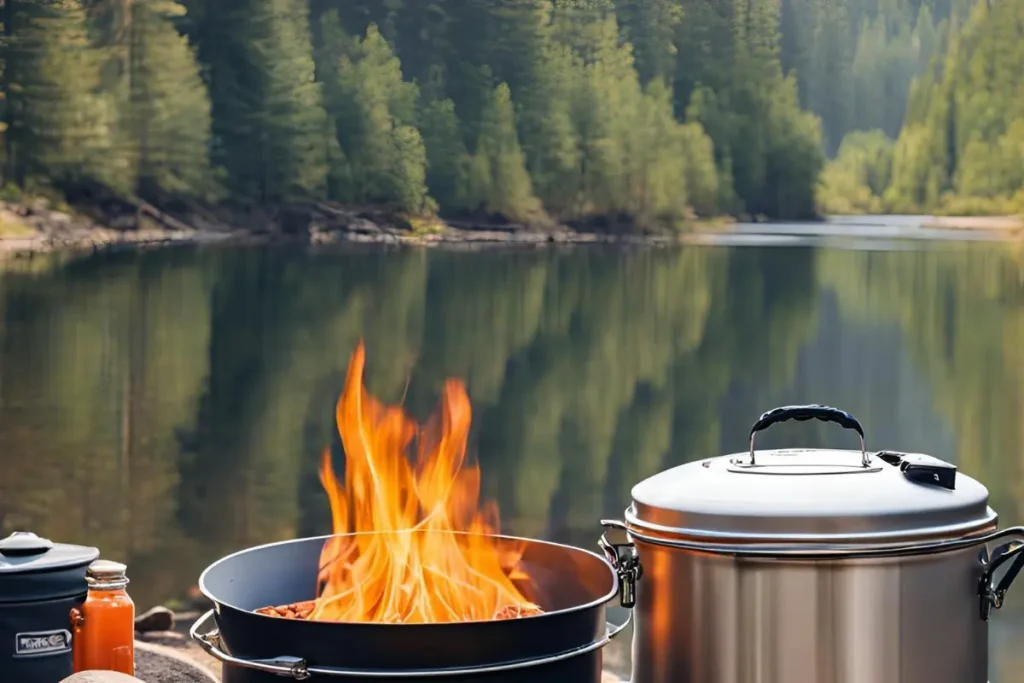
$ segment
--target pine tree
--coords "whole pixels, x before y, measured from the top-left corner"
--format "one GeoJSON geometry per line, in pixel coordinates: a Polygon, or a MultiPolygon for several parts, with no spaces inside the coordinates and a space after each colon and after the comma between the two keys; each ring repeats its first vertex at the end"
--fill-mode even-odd
{"type": "Polygon", "coordinates": [[[637,70],[641,83],[646,84],[657,77],[669,83],[673,81],[677,57],[676,32],[684,17],[683,6],[678,0],[616,0],[616,11],[625,41],[633,45],[637,70]]]}
{"type": "Polygon", "coordinates": [[[450,99],[432,101],[425,106],[421,114],[420,128],[427,153],[427,184],[431,194],[438,202],[442,210],[456,210],[464,208],[470,158],[462,139],[461,125],[456,115],[454,104],[450,99]]]}
{"type": "Polygon", "coordinates": [[[676,38],[677,57],[673,84],[677,116],[682,118],[688,107],[695,92],[702,88],[709,88],[716,92],[729,82],[734,63],[735,46],[737,33],[734,28],[732,16],[733,0],[682,0],[684,19],[678,26],[676,38]]]}
{"type": "Polygon", "coordinates": [[[546,220],[539,202],[533,194],[531,181],[525,166],[525,157],[519,144],[516,130],[515,115],[509,87],[501,83],[493,92],[482,113],[479,135],[471,161],[469,185],[467,189],[467,206],[519,223],[530,225],[543,224],[546,220]]]}
{"type": "Polygon", "coordinates": [[[898,133],[906,110],[908,89],[922,59],[920,48],[910,26],[879,17],[865,24],[858,42],[852,68],[855,108],[852,127],[860,129],[879,128],[891,137],[898,133]]]}
{"type": "MultiPolygon", "coordinates": [[[[720,174],[716,167],[713,142],[698,122],[682,123],[680,133],[682,141],[685,183],[689,205],[698,216],[707,217],[719,214],[720,174]]],[[[731,188],[731,178],[726,180],[731,188]]]]}
{"type": "Polygon", "coordinates": [[[538,47],[529,84],[520,89],[517,101],[521,103],[519,127],[529,170],[539,197],[552,212],[562,214],[571,203],[576,186],[580,153],[577,133],[572,120],[571,99],[565,96],[575,88],[579,72],[578,60],[567,46],[557,44],[552,38],[546,37],[538,47]]]}
{"type": "MultiPolygon", "coordinates": [[[[468,49],[464,61],[473,64],[487,64],[489,68],[481,81],[503,82],[508,85],[517,108],[517,129],[535,193],[555,214],[563,211],[567,197],[571,197],[579,156],[578,146],[569,111],[570,103],[565,95],[571,88],[576,71],[572,52],[557,33],[558,10],[545,0],[515,0],[499,3],[488,0],[468,0],[458,15],[467,19],[475,15],[481,18],[481,23],[473,28],[476,38],[465,43],[468,49]]],[[[456,103],[471,134],[475,132],[478,119],[473,112],[482,110],[472,101],[465,107],[456,99],[456,103]]],[[[483,92],[489,92],[492,86],[489,82],[483,92]]]]}
{"type": "Polygon", "coordinates": [[[336,66],[325,67],[325,73],[335,80],[328,85],[328,107],[337,127],[339,141],[349,163],[351,183],[347,198],[350,202],[383,204],[407,211],[422,212],[428,208],[426,180],[426,152],[419,132],[414,126],[418,89],[415,84],[403,82],[399,61],[375,25],[371,24],[363,40],[351,40],[336,33],[340,26],[335,15],[325,15],[325,35],[333,36],[332,40],[343,40],[344,44],[328,45],[326,52],[340,55],[336,66]]]}
{"type": "MultiPolygon", "coordinates": [[[[700,122],[713,140],[719,169],[720,206],[729,206],[734,195],[742,205],[735,207],[751,214],[782,218],[807,218],[815,216],[815,190],[823,160],[820,125],[815,116],[801,112],[795,81],[782,75],[777,29],[779,7],[771,0],[731,0],[731,52],[705,73],[708,80],[692,92],[688,117],[700,122]],[[735,194],[724,182],[731,176],[735,194]]],[[[712,18],[707,29],[722,32],[718,18],[712,18]]],[[[689,32],[699,35],[700,27],[690,27],[689,32]]]]}
{"type": "Polygon", "coordinates": [[[685,217],[687,207],[686,166],[687,149],[682,126],[674,118],[671,93],[662,80],[654,79],[641,97],[628,145],[629,175],[626,180],[629,196],[628,205],[622,208],[642,227],[669,224],[685,217]]]}
{"type": "Polygon", "coordinates": [[[629,184],[634,160],[630,158],[630,145],[643,96],[638,76],[633,66],[631,46],[619,44],[617,23],[612,16],[587,26],[583,48],[584,67],[578,94],[574,98],[576,104],[574,113],[579,132],[582,153],[579,215],[609,215],[629,210],[631,190],[629,184]]]}
{"type": "Polygon", "coordinates": [[[168,0],[136,0],[130,5],[129,60],[127,75],[127,95],[122,114],[122,134],[127,134],[128,156],[139,191],[143,196],[172,195],[210,198],[214,196],[215,184],[209,161],[211,119],[209,97],[193,52],[184,37],[179,35],[171,20],[184,14],[183,6],[168,0]]]}
{"type": "Polygon", "coordinates": [[[101,53],[89,41],[85,12],[77,0],[55,0],[47,3],[36,2],[15,4],[14,29],[5,49],[5,78],[10,128],[6,132],[9,165],[13,179],[22,184],[31,178],[67,185],[95,179],[114,187],[125,187],[127,170],[111,152],[115,112],[112,101],[100,93],[101,53]]]}
{"type": "Polygon", "coordinates": [[[789,77],[782,82],[771,96],[768,113],[767,137],[768,141],[765,160],[765,176],[757,204],[750,203],[754,211],[778,218],[809,219],[817,216],[816,192],[825,160],[822,149],[820,119],[814,114],[799,109],[796,79],[789,77]]]}
{"type": "Polygon", "coordinates": [[[329,176],[341,158],[323,103],[320,83],[316,83],[306,4],[303,0],[203,0],[200,23],[194,34],[202,61],[208,66],[213,115],[214,161],[226,169],[228,186],[237,198],[258,202],[279,202],[294,198],[324,196],[329,176]]]}
{"type": "Polygon", "coordinates": [[[845,0],[818,0],[820,9],[814,32],[814,59],[808,70],[814,85],[806,101],[806,107],[818,115],[822,120],[823,142],[826,152],[831,154],[836,151],[845,133],[850,129],[849,112],[851,107],[852,91],[850,76],[853,48],[848,26],[849,20],[845,0]]]}

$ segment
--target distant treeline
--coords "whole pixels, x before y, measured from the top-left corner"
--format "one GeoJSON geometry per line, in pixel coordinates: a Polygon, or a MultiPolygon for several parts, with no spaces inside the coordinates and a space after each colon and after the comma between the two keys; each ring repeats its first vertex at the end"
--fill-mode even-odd
{"type": "MultiPolygon", "coordinates": [[[[891,137],[899,133],[911,80],[927,71],[912,101],[908,130],[931,126],[935,107],[921,91],[947,87],[942,66],[927,67],[935,47],[962,43],[956,21],[965,0],[484,0],[8,0],[3,4],[4,181],[20,187],[100,185],[156,203],[227,203],[244,207],[274,206],[311,199],[380,206],[396,211],[531,224],[666,226],[694,217],[726,213],[784,218],[813,217],[825,158],[849,131],[879,128],[891,137]]],[[[1019,7],[1020,0],[994,0],[1019,7]]]]}
{"type": "Polygon", "coordinates": [[[847,213],[876,212],[907,213],[925,210],[954,214],[1024,213],[1024,0],[983,0],[975,6],[964,22],[953,21],[925,73],[912,86],[904,125],[894,140],[881,129],[849,134],[824,174],[822,202],[827,209],[847,213]]]}

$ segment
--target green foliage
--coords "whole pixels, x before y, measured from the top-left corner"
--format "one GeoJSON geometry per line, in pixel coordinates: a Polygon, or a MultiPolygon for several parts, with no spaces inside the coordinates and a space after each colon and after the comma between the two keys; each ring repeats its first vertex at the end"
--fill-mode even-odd
{"type": "Polygon", "coordinates": [[[427,153],[427,184],[432,195],[442,207],[461,208],[465,206],[465,193],[469,171],[470,158],[462,139],[461,125],[455,112],[454,103],[449,99],[432,101],[425,105],[421,114],[420,128],[427,153]]]}
{"type": "Polygon", "coordinates": [[[687,216],[694,207],[690,204],[690,185],[694,188],[700,206],[698,212],[705,215],[716,212],[717,179],[710,140],[699,123],[683,124],[674,117],[673,91],[658,77],[642,89],[630,45],[620,43],[615,16],[607,16],[588,23],[576,37],[576,60],[579,65],[572,114],[579,142],[581,170],[577,177],[571,214],[579,222],[607,216],[624,217],[641,229],[670,226],[687,216]]]}
{"type": "Polygon", "coordinates": [[[227,184],[234,197],[248,202],[278,202],[296,198],[324,196],[332,166],[341,157],[324,107],[320,84],[314,81],[314,66],[305,0],[239,0],[231,3],[220,0],[199,0],[201,20],[196,33],[200,57],[207,67],[214,122],[213,159],[227,170],[227,184]]]}
{"type": "Polygon", "coordinates": [[[676,33],[685,15],[684,5],[676,0],[647,0],[640,2],[633,0],[616,0],[615,5],[620,21],[624,40],[634,45],[637,69],[641,82],[645,84],[657,78],[671,83],[675,72],[677,56],[676,33]]]}
{"type": "Polygon", "coordinates": [[[508,86],[502,83],[493,92],[483,111],[477,140],[471,161],[466,201],[467,207],[523,224],[541,224],[546,220],[539,202],[533,194],[531,182],[525,166],[525,157],[519,144],[516,129],[514,111],[508,86]]]}
{"type": "MultiPolygon", "coordinates": [[[[89,16],[69,0],[52,35],[82,51],[73,61],[82,74],[55,86],[45,83],[23,108],[14,77],[54,78],[74,71],[44,66],[49,42],[30,30],[7,48],[6,88],[12,91],[10,112],[43,105],[44,93],[89,107],[70,107],[46,126],[67,138],[65,143],[33,138],[28,116],[8,115],[7,170],[54,179],[96,180],[150,198],[221,199],[253,206],[323,198],[414,213],[492,214],[520,223],[544,225],[552,219],[579,225],[612,223],[646,229],[670,226],[689,216],[744,210],[784,217],[802,213],[817,178],[804,139],[814,127],[787,107],[796,106],[781,78],[772,0],[730,6],[729,16],[687,10],[688,0],[657,0],[633,5],[609,0],[425,3],[355,0],[339,8],[321,0],[94,0],[89,16]],[[722,111],[716,119],[680,116],[701,77],[722,111]],[[789,164],[784,191],[765,185],[766,172],[789,164]],[[700,46],[710,34],[724,39],[709,55],[700,46]],[[796,147],[792,153],[769,141],[771,134],[796,147]],[[73,121],[70,112],[88,112],[88,120],[73,121]]],[[[35,27],[53,11],[40,0],[13,0],[35,27]]]]}
{"type": "MultiPolygon", "coordinates": [[[[255,205],[321,197],[418,213],[433,211],[499,215],[515,222],[545,225],[552,218],[581,224],[608,219],[647,228],[670,225],[694,213],[704,216],[746,205],[759,212],[801,212],[800,203],[762,184],[766,169],[790,164],[790,156],[766,143],[769,132],[805,151],[799,131],[811,128],[786,111],[788,95],[771,95],[782,83],[754,85],[762,76],[779,73],[772,2],[736,5],[726,24],[696,13],[690,26],[683,19],[686,2],[661,0],[635,6],[603,0],[548,3],[536,0],[499,4],[486,0],[424,5],[358,0],[335,10],[321,0],[179,0],[95,0],[89,18],[71,1],[62,14],[63,45],[77,41],[87,59],[76,59],[76,66],[93,72],[67,82],[60,101],[88,102],[91,126],[46,125],[66,132],[69,142],[49,151],[15,115],[7,140],[8,168],[54,178],[92,179],[149,197],[221,198],[255,205]],[[676,120],[692,75],[715,74],[709,86],[723,104],[730,131],[707,119],[676,120]],[[728,50],[710,57],[689,51],[689,37],[710,29],[727,38],[728,50]],[[315,19],[316,49],[307,26],[310,6],[315,19]]],[[[32,38],[20,62],[9,48],[7,75],[46,76],[47,70],[30,61],[48,59],[42,38],[32,38]]],[[[798,156],[786,182],[814,186],[814,167],[798,156]]],[[[40,0],[14,0],[36,23],[47,20],[40,0]]]]}
{"type": "Polygon", "coordinates": [[[894,143],[880,130],[853,132],[845,137],[834,160],[827,165],[822,177],[822,184],[819,201],[823,211],[836,214],[879,213],[883,211],[882,196],[889,185],[893,165],[894,143]]]}
{"type": "Polygon", "coordinates": [[[335,79],[327,84],[328,108],[337,128],[338,139],[350,169],[349,186],[341,197],[345,201],[362,204],[377,204],[412,212],[422,212],[428,208],[426,177],[427,153],[418,129],[414,127],[416,102],[419,96],[417,85],[403,81],[399,62],[375,25],[370,24],[364,39],[352,39],[338,32],[340,25],[335,14],[324,17],[327,59],[337,56],[338,64],[328,66],[324,71],[335,79]]]}
{"type": "Polygon", "coordinates": [[[820,142],[821,137],[820,122],[817,116],[799,109],[795,79],[788,78],[778,86],[770,100],[767,129],[768,140],[763,184],[757,196],[757,203],[747,202],[752,212],[780,218],[805,219],[817,217],[815,192],[824,163],[820,142]]]}
{"type": "Polygon", "coordinates": [[[730,22],[724,21],[720,12],[700,12],[692,21],[684,21],[685,43],[694,51],[714,40],[715,61],[697,60],[699,77],[686,92],[685,110],[688,120],[700,122],[714,143],[720,197],[719,206],[733,212],[784,219],[809,218],[815,215],[814,195],[822,162],[820,123],[816,117],[800,110],[795,79],[782,75],[778,29],[779,7],[770,0],[729,3],[730,22]]]}
{"type": "Polygon", "coordinates": [[[844,136],[852,130],[880,129],[892,138],[898,134],[907,107],[907,95],[912,79],[924,71],[935,49],[949,13],[949,2],[932,3],[915,0],[782,0],[781,15],[782,62],[785,69],[794,71],[798,80],[801,105],[821,116],[825,149],[830,155],[834,154],[844,136]]]}
{"type": "Polygon", "coordinates": [[[781,56],[784,66],[795,71],[802,105],[819,114],[823,122],[823,136],[826,149],[834,150],[846,129],[853,123],[851,110],[854,104],[851,75],[853,56],[850,21],[851,6],[858,3],[847,0],[784,0],[781,9],[781,56]]]}
{"type": "MultiPolygon", "coordinates": [[[[700,216],[712,216],[719,212],[720,179],[715,164],[713,143],[699,123],[691,122],[680,125],[679,132],[681,139],[681,148],[688,202],[694,211],[700,216]]],[[[731,178],[724,181],[731,187],[731,178]]]]}
{"type": "MultiPolygon", "coordinates": [[[[965,214],[1013,214],[1021,211],[1021,198],[1024,194],[1024,94],[1020,64],[1024,63],[1024,8],[1012,0],[979,1],[965,24],[942,37],[922,33],[930,20],[928,7],[923,5],[918,16],[918,32],[922,42],[931,41],[942,48],[910,90],[905,120],[894,145],[881,130],[851,133],[844,139],[837,158],[825,170],[819,199],[824,210],[837,213],[870,212],[965,214]]],[[[881,35],[885,26],[874,28],[881,35]]]]}
{"type": "Polygon", "coordinates": [[[116,111],[113,100],[99,90],[103,53],[90,42],[85,11],[77,0],[61,0],[53,2],[19,3],[13,7],[14,29],[4,48],[4,76],[9,126],[6,133],[8,171],[17,182],[24,183],[29,176],[38,175],[59,185],[75,184],[87,179],[95,179],[123,188],[128,184],[128,169],[113,152],[116,111]]]}
{"type": "Polygon", "coordinates": [[[635,175],[630,143],[643,94],[633,63],[630,47],[618,43],[618,29],[613,16],[587,27],[585,46],[590,55],[583,65],[575,115],[579,131],[581,148],[580,203],[576,215],[611,214],[628,211],[632,207],[630,177],[635,175]]]}
{"type": "Polygon", "coordinates": [[[864,23],[859,36],[852,67],[853,89],[853,127],[861,129],[881,129],[887,136],[894,137],[898,134],[906,111],[911,80],[927,65],[932,41],[921,34],[934,34],[931,16],[925,5],[919,14],[916,28],[903,22],[891,22],[883,15],[864,23]],[[890,27],[895,23],[896,29],[890,27]]]}
{"type": "Polygon", "coordinates": [[[516,223],[659,229],[720,213],[783,219],[814,218],[818,204],[830,211],[951,211],[958,207],[1013,207],[1024,180],[1019,3],[1009,0],[982,1],[969,13],[968,0],[663,0],[451,1],[353,0],[340,6],[327,0],[91,0],[88,13],[75,1],[11,0],[15,31],[3,46],[6,179],[65,187],[94,181],[151,199],[225,200],[254,206],[321,198],[421,215],[499,216],[516,223]],[[881,154],[892,161],[884,188],[877,177],[881,154]],[[825,151],[839,155],[822,177],[825,151]]]}
{"type": "Polygon", "coordinates": [[[579,59],[570,47],[555,41],[549,34],[544,34],[533,72],[538,76],[531,80],[531,85],[522,89],[520,121],[520,128],[528,166],[538,195],[549,209],[559,214],[569,210],[578,179],[580,154],[578,134],[573,116],[573,100],[565,94],[572,92],[579,77],[579,59]]]}
{"type": "Polygon", "coordinates": [[[682,217],[687,206],[686,195],[686,152],[681,126],[674,118],[670,91],[661,80],[654,80],[641,98],[634,126],[635,136],[631,149],[630,160],[634,165],[628,185],[634,193],[630,199],[630,212],[642,227],[659,219],[668,220],[682,217]]]}
{"type": "Polygon", "coordinates": [[[979,1],[963,28],[951,35],[944,58],[935,60],[927,74],[913,87],[906,123],[896,143],[891,184],[885,195],[888,208],[950,212],[957,206],[987,213],[1013,209],[1015,198],[1024,187],[1024,90],[1020,65],[1024,63],[1024,6],[1012,0],[979,1]],[[990,211],[980,211],[986,204],[990,211]]]}
{"type": "Polygon", "coordinates": [[[182,5],[164,0],[137,1],[132,3],[128,41],[128,68],[125,73],[127,95],[122,103],[121,134],[126,137],[127,157],[141,194],[216,198],[216,184],[209,162],[212,123],[209,100],[194,53],[186,38],[179,34],[171,19],[184,13],[182,5]]]}

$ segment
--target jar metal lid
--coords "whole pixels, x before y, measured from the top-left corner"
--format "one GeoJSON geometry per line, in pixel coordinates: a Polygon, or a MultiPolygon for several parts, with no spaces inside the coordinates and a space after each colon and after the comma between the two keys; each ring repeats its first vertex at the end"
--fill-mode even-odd
{"type": "Polygon", "coordinates": [[[86,578],[89,587],[101,590],[111,590],[125,587],[130,582],[126,575],[127,568],[124,564],[108,560],[100,559],[91,563],[87,569],[86,578]]]}

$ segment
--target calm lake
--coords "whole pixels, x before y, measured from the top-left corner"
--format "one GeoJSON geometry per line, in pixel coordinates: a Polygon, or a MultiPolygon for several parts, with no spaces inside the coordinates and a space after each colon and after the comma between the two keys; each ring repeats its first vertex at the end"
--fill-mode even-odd
{"type": "MultiPolygon", "coordinates": [[[[108,558],[126,561],[139,609],[180,601],[209,562],[248,545],[329,532],[330,514],[316,474],[321,452],[329,445],[342,462],[333,413],[349,357],[360,336],[365,339],[370,392],[426,418],[448,376],[466,380],[473,406],[472,452],[481,462],[484,492],[499,501],[505,531],[595,547],[601,516],[620,516],[637,481],[674,464],[744,449],[748,427],[761,412],[781,404],[819,402],[845,407],[864,422],[869,448],[916,449],[949,460],[987,485],[1004,524],[1024,523],[1024,259],[1018,249],[994,242],[956,243],[915,240],[836,246],[703,246],[629,251],[604,248],[477,253],[375,249],[317,252],[276,248],[188,248],[76,258],[43,256],[0,266],[0,534],[26,528],[56,540],[97,545],[108,558]]],[[[1024,589],[1022,581],[993,623],[992,683],[1023,683],[1024,589]]],[[[805,423],[775,426],[758,444],[856,447],[854,436],[833,425],[805,423]]]]}

